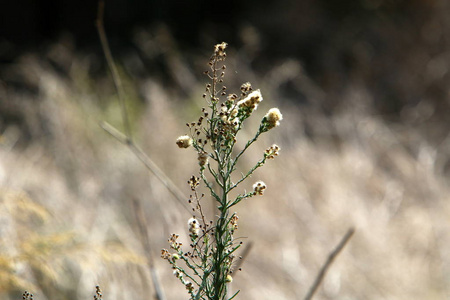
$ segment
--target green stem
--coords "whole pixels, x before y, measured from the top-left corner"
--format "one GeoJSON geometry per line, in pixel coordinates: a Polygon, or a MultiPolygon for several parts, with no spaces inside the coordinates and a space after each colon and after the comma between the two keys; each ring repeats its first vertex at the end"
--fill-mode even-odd
{"type": "Polygon", "coordinates": [[[261,159],[263,160],[258,161],[252,169],[248,171],[246,175],[244,175],[234,184],[230,187],[230,191],[235,188],[242,182],[254,173],[255,170],[264,165],[266,158],[261,159]]]}
{"type": "MultiPolygon", "coordinates": [[[[230,185],[230,179],[229,174],[219,172],[222,183],[222,196],[220,208],[220,218],[217,220],[215,236],[216,242],[216,250],[214,254],[213,277],[214,300],[221,300],[226,298],[226,278],[228,271],[224,260],[227,256],[227,250],[230,240],[230,233],[228,230],[228,192],[230,185]]],[[[219,164],[219,168],[223,168],[223,162],[219,164]]]]}
{"type": "Polygon", "coordinates": [[[243,154],[258,138],[263,132],[261,129],[262,129],[262,124],[259,129],[253,139],[248,141],[245,146],[243,150],[239,153],[236,156],[234,160],[231,165],[231,169],[232,171],[235,167],[239,159],[243,154]]]}

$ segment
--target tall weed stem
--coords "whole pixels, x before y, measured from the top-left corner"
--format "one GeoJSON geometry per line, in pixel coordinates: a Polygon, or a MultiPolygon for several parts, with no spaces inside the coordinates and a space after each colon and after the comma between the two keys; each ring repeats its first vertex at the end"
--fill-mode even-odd
{"type": "Polygon", "coordinates": [[[223,82],[226,68],[225,64],[227,43],[222,43],[214,46],[214,52],[209,61],[209,70],[204,73],[210,78],[203,95],[208,107],[202,109],[202,114],[196,122],[187,123],[189,133],[178,138],[176,144],[181,148],[194,148],[199,164],[199,177],[192,175],[188,182],[192,192],[189,202],[193,206],[194,216],[188,220],[188,229],[191,242],[189,251],[185,251],[181,243],[177,241],[178,235],[174,234],[169,238],[170,250],[162,249],[162,257],[168,261],[174,270],[174,274],[186,288],[192,299],[224,300],[234,298],[239,291],[228,297],[228,287],[233,278],[235,254],[243,242],[236,243],[234,235],[238,227],[239,216],[230,209],[242,200],[263,194],[267,186],[261,180],[255,183],[251,192],[242,192],[233,197],[230,192],[251,176],[257,169],[265,164],[267,160],[275,158],[280,150],[279,146],[273,145],[266,149],[259,161],[245,173],[237,177],[233,175],[237,168],[238,161],[250,146],[257,141],[260,135],[277,126],[283,117],[277,108],[272,108],[262,119],[259,127],[253,138],[246,142],[245,146],[235,154],[235,149],[238,132],[243,129],[245,120],[252,116],[258,105],[263,99],[260,90],[254,90],[249,82],[242,84],[240,95],[228,94],[223,82]],[[218,214],[215,220],[208,222],[202,208],[202,201],[206,196],[197,192],[201,181],[217,204],[218,214]]]}

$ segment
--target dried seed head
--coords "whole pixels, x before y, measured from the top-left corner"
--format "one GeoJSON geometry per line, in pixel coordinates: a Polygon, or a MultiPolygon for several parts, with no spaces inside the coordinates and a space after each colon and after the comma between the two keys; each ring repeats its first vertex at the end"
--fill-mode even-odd
{"type": "Polygon", "coordinates": [[[175,234],[173,234],[169,237],[168,241],[171,248],[177,251],[179,250],[183,243],[177,242],[179,235],[175,234]]]}
{"type": "Polygon", "coordinates": [[[245,82],[247,83],[242,84],[240,90],[241,88],[242,93],[246,93],[245,94],[251,91],[252,91],[252,87],[250,83],[249,82],[245,82]]]}
{"type": "Polygon", "coordinates": [[[274,159],[276,155],[277,157],[279,154],[280,147],[278,145],[274,144],[272,146],[265,150],[264,156],[268,159],[274,159]]]}
{"type": "Polygon", "coordinates": [[[230,220],[231,232],[234,233],[234,231],[238,229],[238,225],[237,222],[239,218],[235,213],[230,220]]]}
{"type": "Polygon", "coordinates": [[[214,53],[218,58],[222,58],[222,59],[226,57],[226,54],[225,49],[227,48],[228,44],[224,42],[221,43],[216,45],[215,45],[214,49],[214,53]]]}
{"type": "Polygon", "coordinates": [[[230,94],[227,96],[227,100],[231,102],[232,103],[239,97],[235,94],[230,94]]]}
{"type": "Polygon", "coordinates": [[[192,191],[196,191],[195,190],[199,184],[200,183],[200,179],[197,177],[193,175],[192,175],[188,182],[188,184],[189,184],[192,191]]]}
{"type": "Polygon", "coordinates": [[[266,188],[266,184],[262,181],[258,181],[253,185],[254,195],[263,195],[264,191],[266,188]]]}
{"type": "Polygon", "coordinates": [[[198,157],[199,165],[201,166],[205,166],[203,165],[207,164],[208,160],[208,154],[205,152],[200,152],[198,153],[198,157]]]}
{"type": "Polygon", "coordinates": [[[178,138],[176,142],[179,148],[187,148],[192,145],[192,140],[189,136],[185,135],[178,137],[178,138]]]}
{"type": "Polygon", "coordinates": [[[171,255],[170,254],[168,250],[166,249],[162,249],[161,252],[161,257],[164,259],[169,259],[171,255]]]}
{"type": "Polygon", "coordinates": [[[191,292],[194,290],[194,287],[192,283],[188,281],[186,283],[185,281],[185,286],[188,291],[191,292]]]}
{"type": "Polygon", "coordinates": [[[252,92],[245,98],[241,100],[237,103],[237,105],[239,109],[243,109],[250,113],[254,110],[256,110],[258,105],[263,99],[263,98],[259,89],[257,90],[252,92]]]}
{"type": "Polygon", "coordinates": [[[199,230],[200,232],[200,227],[199,223],[197,219],[193,217],[194,218],[190,218],[188,221],[189,232],[191,233],[191,236],[198,236],[199,230]]]}
{"type": "Polygon", "coordinates": [[[177,278],[182,278],[182,274],[180,270],[176,269],[173,271],[174,276],[177,278]]]}
{"type": "Polygon", "coordinates": [[[279,126],[280,122],[283,118],[281,113],[278,108],[271,108],[265,116],[263,120],[267,123],[267,128],[269,129],[279,126]]]}

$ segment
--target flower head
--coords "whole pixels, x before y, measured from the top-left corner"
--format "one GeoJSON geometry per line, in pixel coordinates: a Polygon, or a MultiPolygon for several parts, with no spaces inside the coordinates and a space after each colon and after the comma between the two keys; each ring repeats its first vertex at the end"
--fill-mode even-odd
{"type": "Polygon", "coordinates": [[[185,284],[186,289],[190,292],[192,292],[194,289],[194,287],[192,283],[188,281],[186,281],[185,284]]]}
{"type": "Polygon", "coordinates": [[[280,147],[278,145],[274,144],[272,146],[265,150],[264,156],[268,159],[274,159],[276,155],[277,157],[279,154],[280,147]]]}
{"type": "Polygon", "coordinates": [[[168,241],[171,248],[178,251],[182,245],[183,244],[177,241],[179,235],[175,234],[173,234],[169,237],[168,241]]]}
{"type": "Polygon", "coordinates": [[[198,157],[199,165],[201,166],[205,166],[203,165],[207,164],[208,160],[208,154],[205,152],[200,152],[198,153],[198,157]]]}
{"type": "Polygon", "coordinates": [[[258,181],[253,185],[254,195],[263,195],[264,191],[266,188],[266,184],[262,181],[258,181]]]}
{"type": "Polygon", "coordinates": [[[240,89],[244,96],[245,95],[249,92],[252,91],[252,87],[250,82],[245,82],[247,83],[242,84],[240,89]]]}
{"type": "Polygon", "coordinates": [[[231,218],[230,222],[231,232],[234,233],[234,231],[238,229],[238,225],[237,222],[239,218],[235,213],[231,218]]]}
{"type": "Polygon", "coordinates": [[[278,108],[271,108],[268,112],[263,119],[263,122],[266,123],[267,127],[267,129],[271,129],[277,126],[279,126],[280,122],[283,118],[281,113],[278,108]]]}
{"type": "Polygon", "coordinates": [[[178,137],[178,138],[176,142],[179,148],[187,148],[192,145],[192,140],[189,136],[185,135],[178,137]]]}
{"type": "Polygon", "coordinates": [[[226,56],[225,48],[226,49],[228,45],[226,42],[221,42],[223,43],[217,44],[214,47],[214,53],[217,57],[221,58],[225,58],[226,56]]]}
{"type": "Polygon", "coordinates": [[[229,94],[227,97],[227,99],[230,104],[234,103],[234,101],[239,97],[235,94],[229,94]]]}
{"type": "Polygon", "coordinates": [[[263,100],[263,98],[259,89],[255,91],[254,91],[247,95],[248,96],[241,100],[237,103],[238,110],[242,110],[248,114],[257,109],[258,104],[263,100]]]}
{"type": "Polygon", "coordinates": [[[182,274],[183,275],[181,271],[177,269],[176,269],[173,271],[173,275],[178,278],[182,278],[182,274]]]}
{"type": "Polygon", "coordinates": [[[198,236],[200,230],[200,226],[198,221],[197,219],[193,217],[194,218],[190,218],[188,221],[189,232],[191,233],[191,236],[198,236]]]}
{"type": "Polygon", "coordinates": [[[169,259],[171,255],[170,256],[170,252],[166,249],[162,249],[161,252],[161,257],[164,259],[169,259]]]}

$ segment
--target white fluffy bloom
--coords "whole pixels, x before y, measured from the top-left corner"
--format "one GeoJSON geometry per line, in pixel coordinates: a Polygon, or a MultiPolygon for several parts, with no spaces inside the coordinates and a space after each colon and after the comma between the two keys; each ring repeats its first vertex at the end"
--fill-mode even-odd
{"type": "Polygon", "coordinates": [[[179,148],[187,148],[192,145],[192,140],[189,136],[185,135],[178,137],[178,138],[176,142],[179,148]]]}
{"type": "Polygon", "coordinates": [[[265,118],[266,119],[269,126],[267,127],[270,129],[274,127],[279,126],[280,122],[283,118],[281,113],[279,109],[277,108],[271,108],[266,115],[265,118]]]}
{"type": "Polygon", "coordinates": [[[190,231],[191,235],[198,236],[200,230],[200,226],[198,221],[197,219],[193,217],[194,218],[190,218],[188,221],[189,233],[190,231]]]}
{"type": "Polygon", "coordinates": [[[262,181],[257,181],[253,186],[254,194],[257,195],[263,195],[264,191],[266,188],[266,184],[262,181]]]}
{"type": "Polygon", "coordinates": [[[257,90],[252,92],[245,98],[241,100],[237,103],[238,108],[242,109],[245,108],[249,109],[251,111],[249,112],[256,110],[258,105],[263,99],[263,98],[259,89],[257,90]]]}

